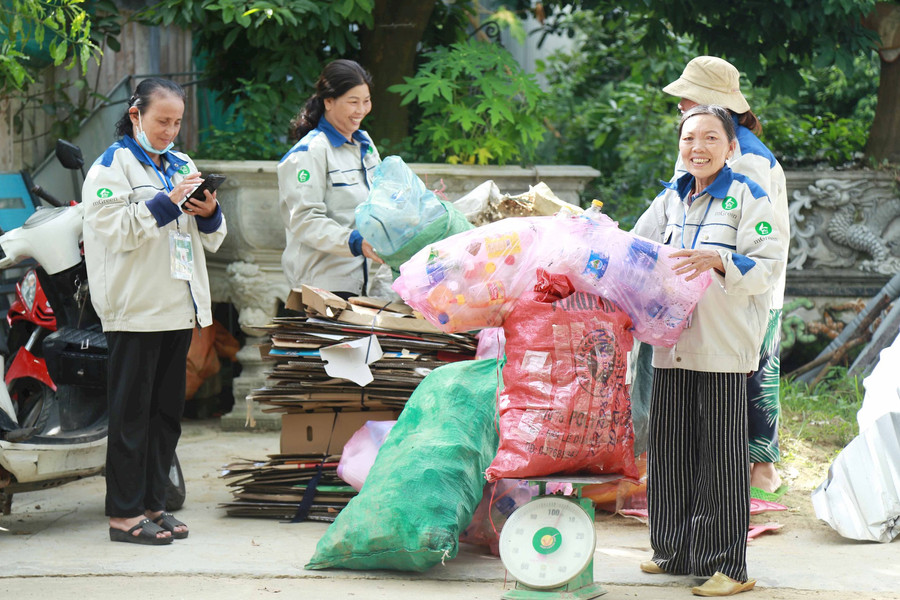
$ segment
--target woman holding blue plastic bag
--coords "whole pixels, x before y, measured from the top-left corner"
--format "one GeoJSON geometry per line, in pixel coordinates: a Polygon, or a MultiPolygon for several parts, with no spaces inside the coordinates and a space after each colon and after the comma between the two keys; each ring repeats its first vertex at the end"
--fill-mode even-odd
{"type": "Polygon", "coordinates": [[[340,59],[327,64],[318,78],[315,92],[291,124],[294,135],[299,140],[281,160],[277,168],[280,208],[286,231],[286,247],[282,257],[282,266],[292,289],[299,289],[303,284],[331,291],[345,298],[366,293],[368,279],[368,261],[382,262],[374,248],[355,228],[355,208],[367,199],[372,183],[373,171],[381,161],[372,139],[359,127],[371,108],[371,76],[355,61],[340,59]]]}

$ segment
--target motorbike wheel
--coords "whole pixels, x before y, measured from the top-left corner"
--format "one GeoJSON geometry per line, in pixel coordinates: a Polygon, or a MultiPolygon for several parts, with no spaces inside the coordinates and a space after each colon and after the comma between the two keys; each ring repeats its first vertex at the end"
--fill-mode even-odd
{"type": "Polygon", "coordinates": [[[166,510],[172,512],[181,509],[186,499],[186,489],[181,467],[178,457],[175,455],[169,471],[169,477],[166,494],[166,510]]]}

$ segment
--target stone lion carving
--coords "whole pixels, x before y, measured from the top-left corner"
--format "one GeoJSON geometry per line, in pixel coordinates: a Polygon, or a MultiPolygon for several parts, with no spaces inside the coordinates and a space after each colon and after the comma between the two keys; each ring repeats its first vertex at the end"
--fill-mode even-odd
{"type": "Polygon", "coordinates": [[[239,308],[238,321],[244,332],[253,335],[258,333],[258,328],[268,325],[276,313],[278,300],[286,298],[289,291],[288,286],[283,277],[270,277],[258,264],[238,261],[230,263],[226,268],[226,275],[230,297],[233,304],[239,308]]]}

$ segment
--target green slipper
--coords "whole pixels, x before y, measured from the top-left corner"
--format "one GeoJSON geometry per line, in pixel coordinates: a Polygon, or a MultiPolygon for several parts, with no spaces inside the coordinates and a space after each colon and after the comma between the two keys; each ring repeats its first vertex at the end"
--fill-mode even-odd
{"type": "Polygon", "coordinates": [[[771,493],[756,487],[750,487],[750,497],[753,498],[773,502],[778,500],[789,490],[789,486],[784,483],[778,487],[778,489],[771,493]]]}

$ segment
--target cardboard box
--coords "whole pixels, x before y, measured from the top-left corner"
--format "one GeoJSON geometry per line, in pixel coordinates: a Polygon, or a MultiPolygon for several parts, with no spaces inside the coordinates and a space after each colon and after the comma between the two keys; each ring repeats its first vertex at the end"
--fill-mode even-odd
{"type": "Polygon", "coordinates": [[[292,290],[289,295],[285,303],[285,307],[291,310],[302,311],[307,307],[316,312],[327,317],[334,318],[343,310],[349,307],[349,303],[338,296],[328,291],[310,286],[302,285],[301,290],[292,290]]]}
{"type": "Polygon", "coordinates": [[[346,443],[368,420],[377,421],[396,420],[400,411],[354,411],[356,412],[290,413],[282,415],[282,425],[280,447],[280,454],[341,454],[346,443]]]}
{"type": "Polygon", "coordinates": [[[389,301],[382,299],[363,296],[349,297],[348,302],[352,305],[360,306],[377,309],[383,309],[386,311],[409,315],[413,315],[413,309],[403,302],[389,301]]]}
{"type": "Polygon", "coordinates": [[[351,309],[342,311],[337,318],[338,321],[356,325],[371,327],[372,326],[399,331],[409,331],[413,332],[442,334],[443,332],[426,320],[409,316],[402,316],[398,314],[382,312],[357,305],[351,305],[351,309]]]}

